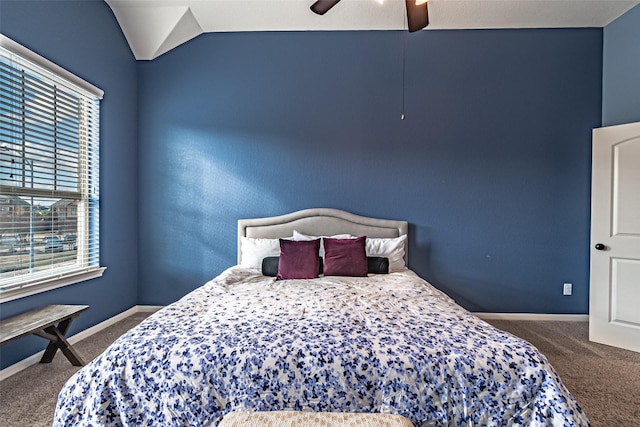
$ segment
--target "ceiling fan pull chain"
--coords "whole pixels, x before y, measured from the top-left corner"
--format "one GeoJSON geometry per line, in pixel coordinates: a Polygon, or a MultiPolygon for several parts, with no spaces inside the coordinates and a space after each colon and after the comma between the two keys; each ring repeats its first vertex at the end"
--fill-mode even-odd
{"type": "MultiPolygon", "coordinates": [[[[403,31],[401,35],[402,39],[402,109],[401,120],[405,120],[405,92],[406,70],[406,32],[403,31]]],[[[403,28],[407,28],[407,17],[405,13],[403,13],[403,28]]]]}

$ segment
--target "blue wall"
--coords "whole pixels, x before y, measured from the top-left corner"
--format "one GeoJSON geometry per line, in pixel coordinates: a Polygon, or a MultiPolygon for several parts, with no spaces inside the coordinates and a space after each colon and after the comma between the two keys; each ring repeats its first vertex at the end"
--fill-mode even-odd
{"type": "Polygon", "coordinates": [[[409,220],[411,226],[410,267],[471,310],[497,312],[588,313],[588,277],[591,129],[601,125],[602,29],[553,30],[426,31],[413,34],[393,32],[232,33],[203,35],[150,62],[139,62],[139,165],[140,223],[139,304],[168,304],[236,262],[236,219],[281,214],[308,207],[334,207],[369,216],[409,220]],[[406,120],[402,122],[402,47],[405,36],[407,56],[406,81],[406,120]],[[574,296],[562,297],[562,282],[574,283],[574,296]]]}
{"type": "MultiPolygon", "coordinates": [[[[70,330],[72,334],[98,323],[135,305],[137,301],[137,168],[136,119],[137,114],[136,63],[109,7],[102,1],[1,1],[0,32],[106,91],[101,107],[101,264],[107,267],[103,277],[78,284],[9,302],[0,305],[0,317],[5,317],[47,304],[87,304],[92,307],[75,321],[70,330]]],[[[0,348],[0,367],[4,368],[45,348],[46,341],[36,337],[26,337],[0,348]]]]}
{"type": "Polygon", "coordinates": [[[640,4],[604,28],[603,69],[603,97],[602,118],[603,126],[607,126],[640,121],[640,4]]]}

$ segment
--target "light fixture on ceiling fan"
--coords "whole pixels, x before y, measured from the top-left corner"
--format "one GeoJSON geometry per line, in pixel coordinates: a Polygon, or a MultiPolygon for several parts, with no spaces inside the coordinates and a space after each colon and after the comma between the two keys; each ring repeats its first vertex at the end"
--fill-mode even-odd
{"type": "MultiPolygon", "coordinates": [[[[429,25],[428,10],[428,0],[405,0],[406,6],[408,28],[409,32],[414,32],[422,29],[429,25]]],[[[310,9],[316,14],[323,15],[337,4],[341,0],[317,0],[311,5],[310,9]]]]}

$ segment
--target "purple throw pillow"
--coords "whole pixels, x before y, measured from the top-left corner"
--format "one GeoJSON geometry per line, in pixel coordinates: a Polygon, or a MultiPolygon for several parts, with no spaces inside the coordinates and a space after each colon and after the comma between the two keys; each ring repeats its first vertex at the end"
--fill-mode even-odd
{"type": "Polygon", "coordinates": [[[367,276],[368,268],[366,254],[366,237],[362,236],[357,238],[343,239],[323,238],[325,251],[324,266],[324,276],[351,276],[360,277],[367,276]]]}
{"type": "Polygon", "coordinates": [[[280,256],[278,266],[277,280],[298,279],[310,279],[318,277],[320,264],[319,257],[319,253],[320,239],[316,239],[307,241],[297,241],[280,239],[280,256]]]}

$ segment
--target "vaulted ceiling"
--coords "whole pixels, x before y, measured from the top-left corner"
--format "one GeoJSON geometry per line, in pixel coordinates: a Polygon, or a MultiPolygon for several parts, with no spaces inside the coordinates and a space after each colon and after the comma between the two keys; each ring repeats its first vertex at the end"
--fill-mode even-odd
{"type": "MultiPolygon", "coordinates": [[[[315,0],[105,0],[112,9],[137,60],[150,60],[205,32],[370,30],[401,30],[406,29],[405,0],[343,0],[324,15],[317,15],[308,8],[315,0]]],[[[429,0],[429,15],[430,23],[426,30],[440,29],[536,28],[604,27],[640,2],[623,0],[429,0]]]]}

